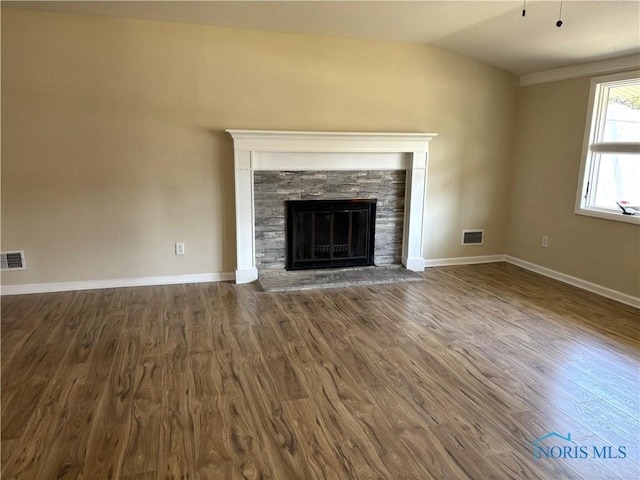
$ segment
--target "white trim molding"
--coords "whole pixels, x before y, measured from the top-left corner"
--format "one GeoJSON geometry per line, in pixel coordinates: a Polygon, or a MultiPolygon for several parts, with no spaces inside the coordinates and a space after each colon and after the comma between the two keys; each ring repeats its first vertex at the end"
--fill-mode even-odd
{"type": "Polygon", "coordinates": [[[598,75],[636,69],[640,67],[640,56],[636,54],[596,62],[592,62],[554,69],[546,71],[528,74],[520,76],[520,87],[527,86],[588,76],[598,75]]]}
{"type": "Polygon", "coordinates": [[[253,176],[255,171],[366,170],[407,170],[402,254],[401,261],[409,270],[424,271],[423,246],[423,227],[429,142],[438,134],[420,133],[382,133],[283,131],[249,130],[228,130],[234,142],[237,258],[236,283],[248,283],[258,279],[255,255],[255,213],[253,176]]]}
{"type": "Polygon", "coordinates": [[[64,282],[11,285],[4,285],[0,286],[0,295],[15,295],[84,290],[162,285],[216,282],[234,280],[235,276],[232,272],[222,272],[220,273],[210,273],[170,276],[161,276],[129,278],[64,282]]]}
{"type": "Polygon", "coordinates": [[[436,259],[431,259],[425,260],[425,267],[427,268],[449,266],[479,264],[501,262],[505,261],[505,255],[486,255],[484,256],[478,256],[460,257],[436,259]]]}
{"type": "Polygon", "coordinates": [[[576,287],[599,295],[619,302],[636,308],[640,309],[640,297],[635,297],[576,277],[511,256],[504,255],[504,261],[520,267],[576,287]]]}
{"type": "Polygon", "coordinates": [[[511,256],[502,254],[500,255],[462,257],[425,260],[425,267],[435,267],[489,263],[500,262],[506,262],[525,269],[576,287],[622,303],[636,308],[640,309],[640,297],[636,297],[557,271],[511,256]]]}
{"type": "MultiPolygon", "coordinates": [[[[6,285],[0,286],[0,295],[14,295],[96,289],[195,283],[202,283],[237,280],[237,273],[227,272],[187,275],[146,277],[85,281],[12,285],[6,285]]],[[[640,309],[640,297],[636,297],[569,275],[514,257],[508,255],[501,254],[496,255],[461,257],[423,260],[421,265],[415,265],[419,269],[435,267],[505,262],[599,295],[636,308],[640,309]]],[[[253,272],[241,272],[241,275],[253,276],[253,272]]]]}

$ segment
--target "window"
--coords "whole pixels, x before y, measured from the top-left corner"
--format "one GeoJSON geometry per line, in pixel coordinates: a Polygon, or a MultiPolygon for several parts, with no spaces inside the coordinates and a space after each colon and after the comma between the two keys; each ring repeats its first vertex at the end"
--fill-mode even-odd
{"type": "Polygon", "coordinates": [[[575,213],[640,224],[640,72],[634,71],[621,74],[599,77],[592,80],[583,154],[575,213]]]}

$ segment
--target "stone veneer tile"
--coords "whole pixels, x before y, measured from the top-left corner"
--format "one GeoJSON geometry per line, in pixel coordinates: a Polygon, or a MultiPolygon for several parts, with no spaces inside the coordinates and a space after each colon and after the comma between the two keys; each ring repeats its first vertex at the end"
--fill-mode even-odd
{"type": "Polygon", "coordinates": [[[407,270],[399,265],[388,265],[380,267],[356,267],[344,269],[311,270],[288,272],[265,272],[258,282],[265,292],[284,292],[324,288],[335,288],[407,282],[424,281],[424,277],[418,273],[407,270]]]}
{"type": "Polygon", "coordinates": [[[405,170],[369,170],[363,171],[259,171],[254,173],[255,231],[256,265],[259,271],[285,269],[285,200],[367,198],[377,198],[375,256],[376,265],[400,263],[401,257],[406,175],[405,170]]]}

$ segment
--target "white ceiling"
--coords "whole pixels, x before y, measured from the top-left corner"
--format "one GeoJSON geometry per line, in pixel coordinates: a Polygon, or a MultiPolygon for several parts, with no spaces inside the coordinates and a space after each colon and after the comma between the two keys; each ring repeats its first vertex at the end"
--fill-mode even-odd
{"type": "Polygon", "coordinates": [[[71,2],[2,2],[3,6],[67,13],[104,15],[287,32],[426,43],[471,57],[519,75],[640,53],[640,0],[598,1],[562,0],[562,28],[555,27],[560,11],[561,1],[526,0],[526,17],[522,17],[523,0],[497,1],[450,1],[156,1],[118,2],[87,1],[71,2]]]}

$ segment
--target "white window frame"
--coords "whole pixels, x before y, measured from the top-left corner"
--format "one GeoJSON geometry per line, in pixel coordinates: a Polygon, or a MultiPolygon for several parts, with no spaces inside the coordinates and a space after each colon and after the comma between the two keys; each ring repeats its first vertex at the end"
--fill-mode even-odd
{"type": "Polygon", "coordinates": [[[608,100],[608,96],[603,93],[608,92],[609,84],[614,83],[623,84],[625,80],[637,80],[640,76],[640,69],[616,74],[596,77],[591,80],[591,84],[584,139],[575,208],[576,214],[640,225],[640,215],[624,215],[620,212],[589,205],[595,194],[595,189],[589,192],[588,187],[593,181],[600,153],[640,153],[640,143],[606,142],[597,142],[603,128],[604,115],[606,111],[603,107],[608,100]]]}

